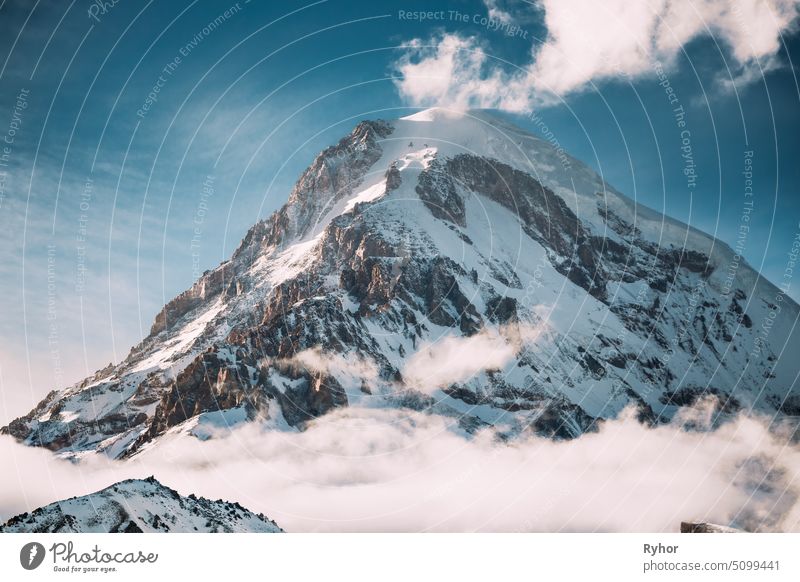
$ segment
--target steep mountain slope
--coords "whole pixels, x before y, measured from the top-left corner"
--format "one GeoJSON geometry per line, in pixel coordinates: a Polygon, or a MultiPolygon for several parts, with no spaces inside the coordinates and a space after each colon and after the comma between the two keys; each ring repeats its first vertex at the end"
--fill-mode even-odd
{"type": "Polygon", "coordinates": [[[277,533],[283,531],[274,522],[259,514],[255,514],[237,504],[220,500],[214,501],[192,495],[184,497],[151,477],[143,480],[135,479],[122,481],[98,492],[57,502],[13,518],[0,527],[0,533],[158,533],[177,532],[232,533],[277,533]]]}
{"type": "Polygon", "coordinates": [[[18,439],[72,457],[98,452],[117,458],[133,455],[168,431],[186,431],[206,439],[206,425],[230,425],[259,418],[279,430],[301,429],[319,415],[340,406],[401,406],[456,417],[467,432],[491,424],[510,437],[527,430],[563,439],[577,436],[633,403],[647,422],[669,421],[679,408],[711,396],[722,413],[750,407],[767,414],[800,415],[795,363],[780,354],[798,353],[797,304],[734,257],[729,247],[705,234],[638,205],[611,188],[587,166],[556,151],[550,144],[483,112],[455,113],[435,108],[395,121],[363,121],[335,146],[324,150],[301,176],[283,209],[252,227],[233,256],[165,306],[145,339],[123,361],[62,392],[52,392],[36,409],[3,429],[18,439]]]}

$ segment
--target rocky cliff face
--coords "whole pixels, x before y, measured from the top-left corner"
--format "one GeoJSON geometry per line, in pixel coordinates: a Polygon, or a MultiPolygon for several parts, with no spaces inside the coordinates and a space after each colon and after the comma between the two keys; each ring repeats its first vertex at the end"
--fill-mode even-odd
{"type": "Polygon", "coordinates": [[[776,356],[800,347],[792,326],[798,306],[743,264],[730,280],[733,253],[719,241],[631,202],[575,159],[567,167],[547,143],[480,112],[455,115],[432,110],[399,120],[362,122],[336,145],[323,151],[303,174],[282,209],[250,230],[230,260],[203,275],[195,285],[163,308],[149,334],[125,360],[64,391],[51,393],[36,409],[3,429],[19,440],[75,457],[96,452],[123,458],[212,412],[227,411],[237,422],[260,420],[279,430],[298,430],[333,408],[345,406],[404,406],[457,418],[466,432],[492,425],[509,438],[528,430],[556,438],[576,437],[630,404],[636,406],[643,422],[669,421],[680,408],[707,399],[718,417],[747,407],[770,414],[797,415],[798,395],[792,391],[794,371],[776,356]]]}

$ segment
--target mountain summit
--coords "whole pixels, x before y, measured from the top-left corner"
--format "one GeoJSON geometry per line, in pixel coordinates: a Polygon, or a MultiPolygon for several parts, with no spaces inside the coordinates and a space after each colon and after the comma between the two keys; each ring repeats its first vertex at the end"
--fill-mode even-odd
{"type": "Polygon", "coordinates": [[[195,532],[210,533],[277,533],[283,531],[275,522],[260,514],[255,514],[238,504],[220,500],[214,501],[193,495],[185,497],[158,482],[154,477],[143,479],[131,479],[119,482],[94,493],[57,502],[14,517],[4,524],[0,524],[0,533],[166,533],[170,532],[189,533],[195,532]]]}
{"type": "Polygon", "coordinates": [[[542,140],[485,112],[432,109],[392,121],[363,121],[337,144],[322,151],[300,177],[282,209],[252,227],[232,256],[166,305],[156,317],[149,335],[122,361],[65,390],[51,392],[33,411],[2,429],[21,441],[73,457],[99,452],[118,459],[136,454],[172,430],[208,438],[215,428],[258,419],[278,430],[298,430],[337,406],[406,407],[452,417],[466,433],[491,425],[508,438],[531,431],[556,438],[574,438],[632,404],[643,422],[669,422],[681,408],[703,400],[721,415],[748,408],[772,414],[800,414],[800,394],[792,392],[796,363],[778,355],[798,352],[797,305],[737,258],[729,247],[708,235],[633,202],[604,182],[593,170],[542,140]]]}

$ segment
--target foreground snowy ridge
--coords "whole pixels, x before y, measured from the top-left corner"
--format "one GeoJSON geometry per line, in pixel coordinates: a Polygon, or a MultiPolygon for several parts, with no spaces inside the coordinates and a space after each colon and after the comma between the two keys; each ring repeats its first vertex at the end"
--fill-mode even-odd
{"type": "Polygon", "coordinates": [[[12,518],[0,527],[0,532],[7,533],[142,533],[193,532],[216,533],[277,533],[282,531],[278,525],[261,514],[255,514],[238,504],[219,500],[213,501],[192,495],[184,497],[151,477],[144,479],[133,479],[120,482],[98,492],[57,502],[12,518]]]}
{"type": "Polygon", "coordinates": [[[568,159],[538,138],[482,112],[457,113],[434,108],[396,121],[364,121],[338,143],[322,152],[303,173],[282,210],[252,227],[233,256],[163,307],[146,338],[122,361],[63,391],[53,391],[33,411],[2,429],[25,444],[45,447],[71,458],[100,453],[115,458],[128,458],[174,432],[209,439],[217,429],[258,419],[272,430],[300,431],[326,412],[345,406],[408,408],[455,419],[465,435],[490,426],[506,438],[530,432],[554,438],[575,438],[632,404],[644,423],[669,422],[684,406],[710,401],[715,419],[744,409],[782,418],[800,415],[800,396],[794,382],[797,364],[780,355],[799,352],[796,304],[743,263],[729,277],[735,253],[718,240],[630,201],[578,160],[568,159]]]}

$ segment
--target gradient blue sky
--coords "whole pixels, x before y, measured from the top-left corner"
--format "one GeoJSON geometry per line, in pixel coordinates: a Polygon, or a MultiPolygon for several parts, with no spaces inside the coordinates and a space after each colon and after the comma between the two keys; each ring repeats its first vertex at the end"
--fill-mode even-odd
{"type": "MultiPolygon", "coordinates": [[[[457,86],[466,76],[491,94],[494,74],[508,81],[526,70],[541,80],[557,73],[535,62],[541,47],[569,41],[549,18],[552,1],[383,2],[327,1],[312,3],[119,1],[104,12],[92,1],[0,1],[0,140],[14,130],[0,195],[0,291],[4,299],[0,330],[0,424],[26,411],[48,391],[66,385],[123,356],[147,332],[155,314],[166,301],[190,285],[198,273],[227,258],[250,226],[282,204],[299,173],[320,149],[336,141],[361,118],[397,118],[424,104],[463,105],[457,86]],[[484,52],[482,63],[453,64],[450,86],[432,100],[423,81],[398,79],[421,61],[442,64],[447,39],[484,52]],[[414,10],[459,11],[468,21],[449,17],[420,23],[400,15],[414,10]],[[495,21],[519,27],[511,37],[480,23],[490,12],[495,21]],[[139,114],[156,84],[162,87],[148,111],[139,114]],[[202,218],[199,246],[191,247],[197,217],[202,218]],[[203,29],[227,10],[231,12],[211,31],[203,29]],[[211,174],[214,194],[202,195],[211,174]],[[177,57],[181,60],[167,75],[163,69],[177,57]]],[[[714,24],[716,0],[704,1],[705,10],[660,16],[675,26],[706,17],[701,30],[667,48],[653,42],[669,80],[686,111],[699,178],[694,193],[687,191],[679,130],[656,74],[627,61],[613,75],[597,67],[565,81],[562,89],[548,94],[534,82],[520,82],[518,91],[532,91],[523,107],[512,107],[490,96],[466,104],[506,108],[501,114],[537,133],[545,123],[568,152],[590,164],[620,191],[735,245],[742,211],[744,151],[753,150],[754,211],[743,255],[771,280],[781,279],[799,220],[800,93],[791,60],[798,57],[796,0],[780,0],[784,18],[770,30],[714,24]]],[[[596,29],[567,28],[599,47],[617,39],[592,37],[623,10],[598,20],[596,29]]],[[[647,15],[625,27],[648,29],[647,15]]]]}

